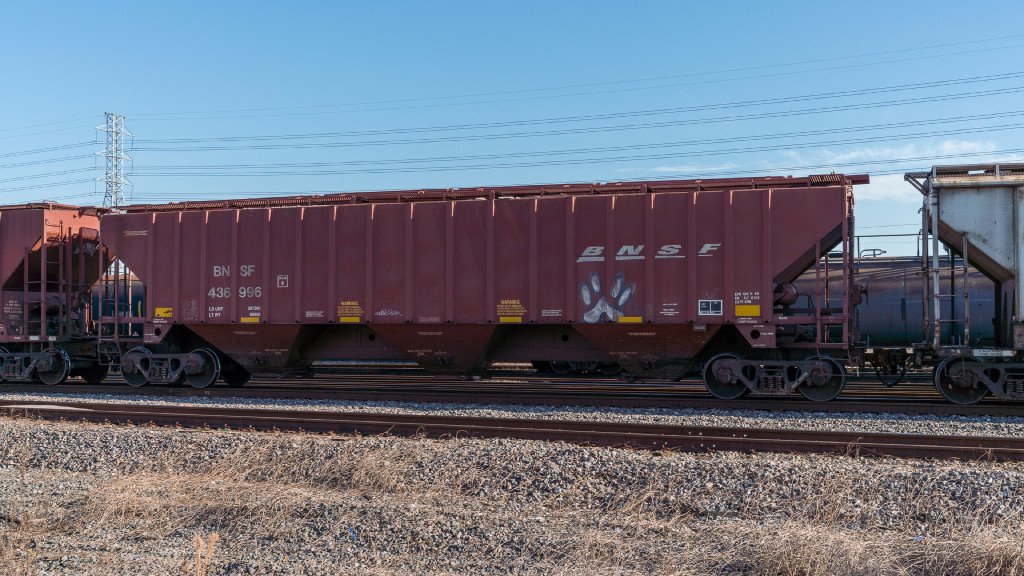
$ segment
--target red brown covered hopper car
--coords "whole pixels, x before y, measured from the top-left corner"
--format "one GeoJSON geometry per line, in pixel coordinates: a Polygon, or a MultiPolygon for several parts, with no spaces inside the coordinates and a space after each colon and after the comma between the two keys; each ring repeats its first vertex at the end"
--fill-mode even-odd
{"type": "Polygon", "coordinates": [[[49,384],[59,384],[73,374],[97,383],[107,375],[107,369],[96,350],[96,328],[92,320],[92,291],[102,271],[111,261],[100,249],[100,217],[103,210],[50,203],[36,203],[0,207],[0,277],[3,303],[0,322],[0,380],[37,380],[49,384]]]}
{"type": "Polygon", "coordinates": [[[795,178],[762,178],[418,191],[137,206],[103,217],[103,243],[147,288],[144,314],[107,320],[139,326],[142,333],[114,329],[105,340],[108,347],[146,346],[123,356],[122,367],[130,383],[174,381],[189,373],[192,385],[208,385],[221,373],[230,382],[244,382],[249,373],[279,373],[304,369],[317,360],[414,360],[433,373],[459,375],[479,373],[494,361],[525,361],[560,366],[620,366],[633,377],[679,377],[700,361],[710,391],[720,397],[734,397],[747,392],[788,393],[795,389],[816,400],[834,398],[846,379],[840,364],[828,356],[845,357],[854,338],[852,320],[855,293],[852,264],[853,184],[867,183],[867,176],[830,175],[795,178]],[[813,266],[816,280],[808,294],[798,294],[790,282],[813,266]],[[840,256],[826,256],[838,244],[840,256]]]}

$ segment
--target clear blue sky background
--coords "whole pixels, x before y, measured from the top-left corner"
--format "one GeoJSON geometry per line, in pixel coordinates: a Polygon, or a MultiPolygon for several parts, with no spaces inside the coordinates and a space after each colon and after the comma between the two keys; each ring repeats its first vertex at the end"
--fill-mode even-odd
{"type": "MultiPolygon", "coordinates": [[[[943,164],[1024,159],[1024,32],[1016,25],[1024,16],[1022,2],[765,2],[727,3],[647,2],[403,2],[185,3],[7,3],[0,26],[4,87],[0,92],[0,202],[7,204],[46,199],[79,204],[101,204],[104,134],[96,131],[107,111],[127,116],[133,203],[324,192],[830,172],[870,173],[873,183],[856,191],[859,234],[917,232],[919,196],[901,180],[903,172],[943,164]]],[[[892,253],[914,253],[910,239],[879,243],[892,253]]]]}

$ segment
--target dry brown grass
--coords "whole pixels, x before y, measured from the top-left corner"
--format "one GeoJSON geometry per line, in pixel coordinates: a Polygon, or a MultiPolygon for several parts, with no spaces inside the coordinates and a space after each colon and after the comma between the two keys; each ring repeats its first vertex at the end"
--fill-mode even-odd
{"type": "Polygon", "coordinates": [[[798,576],[849,575],[853,576],[921,574],[958,576],[979,575],[1024,575],[1024,560],[1019,537],[1014,538],[1002,531],[978,527],[955,538],[910,537],[900,533],[880,533],[829,528],[798,522],[789,522],[784,524],[756,527],[738,527],[734,536],[748,544],[734,551],[733,563],[761,573],[798,576]]]}
{"type": "MultiPolygon", "coordinates": [[[[461,572],[442,556],[420,552],[417,546],[437,545],[434,527],[440,519],[459,523],[471,515],[483,528],[460,537],[465,547],[446,553],[480,572],[501,569],[519,574],[587,575],[756,573],[786,575],[880,575],[983,574],[1024,576],[1024,512],[998,509],[993,505],[951,509],[943,504],[940,487],[926,483],[905,484],[900,499],[891,499],[856,475],[822,476],[808,486],[797,486],[786,492],[783,511],[763,508],[765,486],[702,485],[685,477],[654,474],[619,480],[611,469],[596,473],[609,475],[603,493],[578,483],[555,493],[523,489],[524,479],[544,472],[545,462],[535,462],[536,470],[507,469],[502,461],[467,462],[454,458],[462,441],[350,439],[344,451],[327,441],[307,442],[271,435],[259,449],[241,450],[202,466],[166,461],[147,471],[105,478],[88,492],[45,507],[24,489],[17,501],[0,502],[0,510],[15,520],[0,525],[0,574],[18,576],[36,575],[39,563],[31,544],[51,534],[79,533],[131,543],[148,539],[160,542],[182,534],[196,538],[194,554],[177,555],[173,567],[185,576],[207,576],[215,571],[212,559],[218,534],[225,537],[217,558],[230,558],[242,541],[302,542],[296,546],[316,549],[320,544],[300,530],[319,521],[343,534],[368,514],[392,522],[391,529],[415,532],[408,544],[395,544],[388,533],[359,533],[355,559],[369,565],[373,550],[390,549],[381,566],[366,565],[352,573],[461,572]],[[512,544],[494,536],[496,526],[516,526],[519,540],[512,544]],[[511,568],[495,560],[509,555],[511,568]],[[329,524],[321,521],[326,509],[332,513],[329,524]]],[[[899,481],[898,469],[888,479],[883,470],[879,482],[899,481]]]]}
{"type": "Polygon", "coordinates": [[[21,528],[19,521],[12,522],[5,520],[3,528],[0,528],[0,572],[6,575],[15,576],[29,576],[37,574],[36,559],[34,552],[30,547],[31,534],[21,528]]]}
{"type": "Polygon", "coordinates": [[[47,531],[40,516],[38,500],[29,496],[28,483],[28,454],[22,451],[18,471],[18,487],[12,500],[3,503],[3,513],[0,521],[0,573],[12,576],[28,576],[37,574],[37,560],[34,548],[35,538],[47,531]]]}
{"type": "Polygon", "coordinates": [[[197,533],[195,537],[195,555],[191,562],[187,557],[183,562],[182,567],[182,572],[183,576],[207,576],[210,568],[215,545],[218,539],[218,535],[214,533],[205,540],[197,533]]]}

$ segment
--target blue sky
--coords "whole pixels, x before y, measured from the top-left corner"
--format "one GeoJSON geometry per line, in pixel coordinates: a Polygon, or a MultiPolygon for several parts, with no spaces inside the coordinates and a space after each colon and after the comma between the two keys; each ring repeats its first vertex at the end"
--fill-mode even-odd
{"type": "MultiPolygon", "coordinates": [[[[1024,32],[1000,23],[1021,21],[1024,10],[1020,2],[731,3],[635,2],[548,3],[413,2],[187,3],[13,3],[0,23],[5,86],[0,92],[0,202],[8,204],[47,199],[78,204],[102,203],[103,134],[96,131],[106,111],[124,114],[130,131],[132,203],[370,190],[831,172],[870,173],[874,183],[856,190],[859,234],[917,232],[918,195],[902,181],[902,172],[943,164],[1024,159],[1024,32]]],[[[913,239],[865,240],[896,253],[914,253],[913,239]]]]}

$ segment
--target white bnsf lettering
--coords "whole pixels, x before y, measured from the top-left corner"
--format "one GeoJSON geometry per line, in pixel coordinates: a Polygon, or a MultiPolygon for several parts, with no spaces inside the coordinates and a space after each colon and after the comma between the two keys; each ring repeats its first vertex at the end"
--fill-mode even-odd
{"type": "Polygon", "coordinates": [[[624,245],[619,250],[615,258],[617,260],[641,260],[645,258],[641,253],[645,245],[634,246],[630,245],[624,245]]]}
{"type": "MultiPolygon", "coordinates": [[[[646,245],[621,245],[618,249],[614,258],[618,261],[629,260],[643,260],[647,257],[643,252],[646,245]]],[[[682,252],[683,244],[665,244],[660,246],[653,257],[657,259],[682,259],[686,257],[682,252]]],[[[605,262],[605,246],[587,246],[575,262],[605,262]]],[[[703,256],[710,255],[721,246],[721,243],[709,243],[703,245],[698,255],[703,256]]]]}
{"type": "MultiPolygon", "coordinates": [[[[229,277],[231,274],[231,266],[214,265],[213,268],[213,277],[229,277]]],[[[243,277],[249,277],[254,275],[256,267],[255,265],[239,265],[239,274],[243,277]]]]}
{"type": "Polygon", "coordinates": [[[718,249],[721,245],[721,243],[706,243],[701,249],[698,254],[698,256],[712,256],[714,251],[718,249]]]}
{"type": "Polygon", "coordinates": [[[682,244],[666,244],[659,249],[655,256],[656,259],[677,258],[685,258],[685,255],[679,254],[682,248],[682,244]]]}
{"type": "Polygon", "coordinates": [[[588,246],[577,260],[577,262],[597,262],[604,261],[604,257],[602,253],[605,247],[601,246],[588,246]]]}

